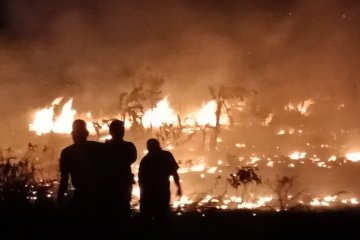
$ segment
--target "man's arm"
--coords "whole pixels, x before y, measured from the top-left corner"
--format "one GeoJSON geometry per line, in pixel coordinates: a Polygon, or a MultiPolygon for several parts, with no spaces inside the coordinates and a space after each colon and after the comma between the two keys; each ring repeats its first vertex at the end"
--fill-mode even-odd
{"type": "Polygon", "coordinates": [[[59,206],[61,206],[63,205],[64,195],[66,192],[68,187],[69,173],[68,169],[65,163],[65,159],[63,151],[61,154],[60,161],[60,170],[61,174],[59,187],[58,191],[57,202],[59,206]]]}
{"type": "Polygon", "coordinates": [[[130,163],[132,164],[136,161],[137,157],[137,151],[135,145],[132,143],[130,143],[130,163]]]}
{"type": "Polygon", "coordinates": [[[62,206],[63,204],[64,198],[64,194],[66,193],[68,186],[69,174],[66,172],[62,172],[61,175],[60,183],[58,191],[57,202],[59,206],[62,206]]]}
{"type": "Polygon", "coordinates": [[[181,196],[182,194],[182,190],[181,188],[179,176],[177,172],[173,173],[173,175],[174,181],[177,187],[177,196],[181,196]]]}
{"type": "Polygon", "coordinates": [[[179,167],[172,153],[168,152],[167,151],[170,162],[170,168],[171,174],[173,177],[175,183],[177,187],[177,196],[181,196],[182,195],[182,191],[180,183],[180,179],[178,174],[177,171],[179,168],[179,167]]]}

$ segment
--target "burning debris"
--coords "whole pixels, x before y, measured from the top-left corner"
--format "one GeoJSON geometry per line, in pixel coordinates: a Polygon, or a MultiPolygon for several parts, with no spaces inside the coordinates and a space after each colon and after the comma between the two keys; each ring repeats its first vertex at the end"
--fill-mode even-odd
{"type": "Polygon", "coordinates": [[[296,111],[305,116],[309,116],[309,112],[308,110],[311,105],[315,103],[312,99],[308,99],[303,102],[299,103],[296,105],[289,103],[286,107],[285,105],[285,110],[292,111],[296,111]]]}

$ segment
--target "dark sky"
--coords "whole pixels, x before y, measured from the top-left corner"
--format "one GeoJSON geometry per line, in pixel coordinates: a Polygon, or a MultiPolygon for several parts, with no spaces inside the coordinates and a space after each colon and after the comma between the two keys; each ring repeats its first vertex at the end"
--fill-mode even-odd
{"type": "MultiPolygon", "coordinates": [[[[280,105],[290,100],[297,101],[313,98],[317,101],[357,102],[358,71],[360,60],[359,44],[360,40],[360,1],[340,0],[309,0],[267,1],[263,0],[233,1],[220,0],[196,1],[152,1],[74,0],[51,1],[47,0],[0,0],[0,99],[3,103],[0,110],[4,125],[25,125],[30,109],[48,104],[57,96],[75,97],[76,107],[85,110],[112,112],[117,103],[118,93],[132,85],[137,78],[147,72],[161,75],[166,79],[165,92],[179,105],[194,101],[199,103],[209,98],[207,84],[216,84],[238,85],[256,89],[264,103],[270,105],[280,105]]],[[[5,134],[14,133],[14,128],[5,129],[5,134]]]]}

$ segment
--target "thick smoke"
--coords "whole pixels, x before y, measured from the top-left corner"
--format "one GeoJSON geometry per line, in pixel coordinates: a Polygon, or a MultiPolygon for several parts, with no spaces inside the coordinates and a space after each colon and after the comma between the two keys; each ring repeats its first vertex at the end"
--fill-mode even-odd
{"type": "Polygon", "coordinates": [[[116,111],[119,93],[132,87],[143,72],[149,72],[163,76],[165,80],[164,94],[169,96],[177,109],[190,104],[197,105],[209,99],[208,85],[221,85],[240,86],[257,91],[256,102],[269,111],[275,112],[290,101],[297,102],[312,98],[316,103],[312,110],[318,114],[318,122],[324,121],[328,109],[323,107],[344,103],[348,110],[343,119],[334,119],[333,125],[349,121],[355,124],[357,117],[350,113],[356,111],[358,94],[357,67],[359,63],[359,2],[355,1],[215,1],[121,1],[79,0],[75,1],[13,0],[3,0],[0,14],[0,69],[2,130],[4,138],[1,142],[6,144],[20,141],[27,131],[30,110],[48,103],[57,96],[75,97],[76,109],[104,113],[116,111]]]}

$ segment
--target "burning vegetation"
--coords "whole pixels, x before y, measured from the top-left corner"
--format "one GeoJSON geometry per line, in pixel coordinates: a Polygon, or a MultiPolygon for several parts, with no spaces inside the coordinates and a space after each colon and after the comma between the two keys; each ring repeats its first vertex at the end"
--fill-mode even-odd
{"type": "MultiPolygon", "coordinates": [[[[33,112],[29,130],[43,138],[50,134],[54,137],[69,136],[72,121],[77,118],[82,118],[86,121],[93,139],[103,141],[108,138],[108,123],[114,118],[124,119],[127,130],[126,137],[135,142],[141,157],[147,137],[157,137],[162,143],[163,148],[173,151],[180,166],[179,172],[184,190],[184,195],[179,199],[173,199],[173,207],[179,211],[200,210],[209,208],[228,209],[250,209],[259,208],[265,210],[282,211],[294,208],[305,208],[330,207],[339,208],[359,205],[357,192],[349,183],[346,174],[355,175],[359,168],[357,163],[360,159],[360,153],[351,151],[341,139],[348,131],[332,129],[322,134],[329,138],[323,142],[319,142],[313,127],[307,125],[311,120],[313,114],[312,107],[318,103],[313,99],[307,99],[299,103],[287,103],[282,109],[266,112],[256,103],[257,93],[239,87],[209,86],[209,99],[198,107],[181,113],[172,108],[170,98],[163,95],[161,90],[163,79],[154,77],[152,82],[135,87],[131,91],[120,93],[118,112],[112,115],[95,117],[91,112],[82,113],[72,108],[73,98],[66,101],[61,97],[55,99],[49,106],[33,112]],[[284,122],[277,116],[287,116],[284,122]]],[[[38,158],[34,166],[45,164],[47,169],[40,167],[36,170],[41,181],[57,178],[57,158],[52,155],[52,159],[38,158]],[[49,175],[44,177],[44,171],[49,175]]],[[[138,207],[139,188],[135,186],[133,193],[134,208],[138,207]]],[[[37,147],[32,149],[32,153],[42,154],[37,147]]],[[[138,162],[133,165],[133,172],[137,174],[138,162]]],[[[317,129],[322,132],[327,129],[317,129]]]]}
{"type": "MultiPolygon", "coordinates": [[[[7,0],[0,4],[0,70],[2,129],[2,153],[0,162],[4,176],[19,177],[9,169],[29,169],[32,184],[58,179],[58,151],[70,142],[71,122],[79,117],[86,121],[93,140],[103,141],[108,138],[108,124],[113,118],[124,119],[127,129],[126,138],[136,143],[140,157],[148,138],[155,137],[161,141],[163,147],[173,152],[179,164],[184,193],[182,199],[173,199],[173,206],[182,211],[212,207],[223,209],[258,208],[283,211],[294,207],[341,207],[358,206],[359,191],[357,186],[360,156],[359,133],[359,84],[358,77],[359,3],[344,1],[278,1],[180,1],[176,4],[166,1],[154,2],[142,1],[129,2],[109,1],[63,1],[59,4],[49,0],[46,4],[41,1],[7,0]],[[31,141],[31,149],[7,151],[7,144],[31,141]],[[242,171],[253,171],[261,181],[242,182],[242,171]],[[148,72],[161,72],[164,77],[148,72]],[[39,107],[29,113],[29,108],[39,107]]],[[[134,187],[134,204],[136,208],[138,190],[134,187]]],[[[2,178],[2,190],[10,178],[2,178]]],[[[135,174],[138,166],[137,162],[132,166],[135,174]]]]}
{"type": "MultiPolygon", "coordinates": [[[[172,195],[172,220],[179,239],[197,238],[202,239],[264,239],[268,238],[285,239],[351,239],[358,229],[360,205],[360,126],[360,83],[359,79],[360,51],[360,1],[290,0],[286,1],[190,0],[165,1],[71,0],[54,1],[2,0],[0,4],[0,184],[0,211],[1,239],[70,238],[67,216],[71,202],[60,211],[56,203],[59,175],[59,152],[72,142],[70,134],[73,119],[84,119],[90,132],[89,139],[102,142],[109,138],[108,124],[115,118],[125,121],[125,139],[136,144],[138,159],[132,166],[132,172],[137,176],[140,159],[146,154],[146,139],[157,138],[163,148],[172,152],[178,164],[183,194],[180,199],[172,195]]],[[[132,202],[133,212],[129,231],[135,240],[138,233],[139,186],[135,177],[132,202]]]]}

